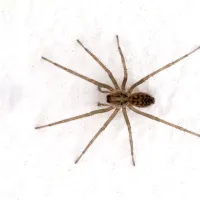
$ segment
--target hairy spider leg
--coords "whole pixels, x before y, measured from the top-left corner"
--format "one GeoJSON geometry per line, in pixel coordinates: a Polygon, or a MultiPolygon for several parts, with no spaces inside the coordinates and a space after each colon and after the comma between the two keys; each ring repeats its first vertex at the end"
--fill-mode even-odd
{"type": "Polygon", "coordinates": [[[131,86],[129,90],[128,89],[128,93],[131,93],[135,87],[136,87],[144,82],[158,73],[172,66],[182,60],[195,52],[200,49],[200,46],[190,52],[181,57],[170,63],[162,67],[148,75],[143,78],[131,86]]]}
{"type": "Polygon", "coordinates": [[[126,64],[125,59],[120,46],[119,39],[118,35],[116,35],[118,49],[120,54],[122,65],[123,63],[124,77],[121,88],[123,90],[125,90],[127,79],[128,77],[126,64]]]}
{"type": "Polygon", "coordinates": [[[51,126],[54,126],[59,124],[64,123],[71,121],[72,121],[83,118],[92,116],[98,114],[107,112],[112,110],[113,108],[111,105],[110,107],[96,110],[80,115],[66,119],[55,122],[48,124],[40,126],[35,127],[35,129],[39,129],[51,126]]]}
{"type": "Polygon", "coordinates": [[[63,66],[48,59],[44,57],[41,58],[56,66],[59,68],[60,68],[76,76],[78,76],[78,77],[83,79],[99,87],[105,88],[111,91],[115,90],[110,86],[106,84],[102,83],[88,77],[74,71],[68,68],[64,67],[63,66]]]}
{"type": "Polygon", "coordinates": [[[107,73],[113,83],[115,87],[115,89],[120,89],[118,84],[111,71],[96,57],[98,56],[96,56],[88,49],[82,44],[83,43],[79,41],[81,40],[77,40],[77,41],[89,55],[103,68],[107,73]]]}
{"type": "Polygon", "coordinates": [[[89,148],[94,142],[97,138],[106,128],[109,124],[114,118],[118,112],[119,111],[119,107],[118,109],[117,107],[108,119],[104,124],[95,135],[90,141],[80,155],[77,159],[76,158],[75,164],[78,163],[78,162],[86,152],[89,148]]]}
{"type": "Polygon", "coordinates": [[[134,153],[133,145],[132,132],[130,122],[127,114],[126,107],[122,107],[122,110],[126,124],[128,129],[129,135],[129,140],[131,152],[131,154],[133,166],[135,166],[134,153]]]}
{"type": "Polygon", "coordinates": [[[199,134],[186,129],[182,127],[172,123],[166,121],[150,114],[143,112],[137,109],[131,105],[129,103],[128,107],[134,112],[138,114],[146,117],[150,119],[154,120],[158,122],[160,122],[167,125],[175,128],[187,133],[191,134],[195,136],[200,137],[200,135],[199,134]]]}

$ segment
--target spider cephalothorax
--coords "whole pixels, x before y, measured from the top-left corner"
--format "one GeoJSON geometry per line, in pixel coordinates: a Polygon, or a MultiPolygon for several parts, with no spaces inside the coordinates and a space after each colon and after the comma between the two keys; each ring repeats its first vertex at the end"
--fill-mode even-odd
{"type": "Polygon", "coordinates": [[[120,91],[116,91],[118,92],[114,92],[107,95],[107,103],[118,106],[121,106],[127,104],[129,101],[129,96],[126,92],[120,91]]]}
{"type": "Polygon", "coordinates": [[[95,61],[97,61],[100,66],[106,71],[112,82],[114,86],[114,88],[109,85],[102,83],[81,74],[63,66],[56,63],[44,57],[41,57],[45,60],[64,70],[89,82],[97,86],[99,91],[103,93],[107,93],[107,103],[98,103],[98,106],[105,106],[106,108],[99,109],[80,115],[48,124],[46,125],[34,127],[38,129],[63,123],[90,116],[97,114],[108,112],[114,110],[110,117],[106,121],[104,124],[94,136],[76,160],[75,163],[79,161],[84,154],[94,142],[96,139],[114,118],[121,108],[123,113],[126,124],[128,128],[130,145],[132,160],[133,165],[135,165],[134,156],[132,134],[131,127],[127,113],[126,109],[127,107],[136,113],[143,116],[148,118],[162,123],[180,130],[191,134],[199,137],[200,135],[196,133],[179,126],[171,123],[135,108],[135,107],[146,107],[154,103],[155,101],[154,97],[146,93],[139,92],[137,93],[132,93],[133,90],[139,85],[158,73],[166,69],[185,58],[193,53],[199,49],[199,47],[170,63],[146,76],[134,84],[126,91],[126,84],[128,75],[125,60],[122,52],[120,47],[119,40],[118,36],[116,36],[118,48],[123,66],[124,74],[124,78],[121,87],[118,84],[116,80],[111,72],[97,57],[78,40],[77,40],[79,44],[83,47],[86,52],[92,56],[95,61]],[[106,89],[104,92],[102,88],[106,89]]]}

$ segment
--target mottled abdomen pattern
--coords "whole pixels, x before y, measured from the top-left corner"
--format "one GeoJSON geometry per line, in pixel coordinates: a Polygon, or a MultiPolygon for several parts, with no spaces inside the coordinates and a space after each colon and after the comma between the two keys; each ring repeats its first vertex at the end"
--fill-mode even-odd
{"type": "Polygon", "coordinates": [[[140,93],[135,93],[130,96],[129,98],[129,102],[133,105],[139,107],[146,107],[154,103],[155,101],[154,97],[153,97],[146,93],[138,92],[140,93]]]}

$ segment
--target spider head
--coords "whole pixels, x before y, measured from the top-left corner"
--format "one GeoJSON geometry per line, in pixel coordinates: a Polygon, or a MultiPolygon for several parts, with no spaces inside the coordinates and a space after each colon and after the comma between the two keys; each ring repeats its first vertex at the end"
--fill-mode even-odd
{"type": "Polygon", "coordinates": [[[145,107],[150,106],[150,105],[155,103],[155,98],[150,95],[146,93],[138,92],[139,93],[134,93],[130,95],[129,99],[129,103],[130,103],[135,106],[138,107],[145,107]]]}

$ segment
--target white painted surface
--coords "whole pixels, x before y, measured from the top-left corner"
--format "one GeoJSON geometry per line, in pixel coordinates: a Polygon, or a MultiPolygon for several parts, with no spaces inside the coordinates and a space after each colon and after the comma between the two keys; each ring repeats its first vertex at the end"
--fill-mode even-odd
{"type": "MultiPolygon", "coordinates": [[[[0,21],[1,25],[0,38],[0,188],[0,200],[48,200],[85,199],[89,200],[108,199],[122,200],[143,199],[153,200],[158,199],[199,199],[200,161],[200,139],[185,133],[152,121],[129,111],[129,116],[133,131],[136,167],[131,166],[131,162],[127,129],[121,112],[103,133],[79,163],[75,166],[74,161],[89,141],[107,119],[110,113],[103,114],[46,129],[34,130],[34,126],[44,124],[87,112],[97,108],[96,103],[99,99],[104,100],[105,96],[98,93],[97,88],[89,83],[65,72],[42,60],[41,55],[46,57],[97,80],[111,84],[106,74],[83,50],[76,42],[78,38],[108,66],[118,80],[122,82],[123,74],[121,62],[116,46],[115,35],[119,34],[121,44],[127,63],[129,75],[128,86],[153,71],[179,57],[200,45],[200,33],[199,22],[200,14],[198,1],[185,0],[165,1],[154,0],[150,1],[140,0],[131,1],[125,0],[102,1],[32,0],[2,0],[0,8],[0,21]]],[[[141,85],[140,89],[153,95],[156,99],[156,104],[143,110],[164,119],[200,133],[200,94],[200,51],[190,57],[163,72],[141,85]]]]}

